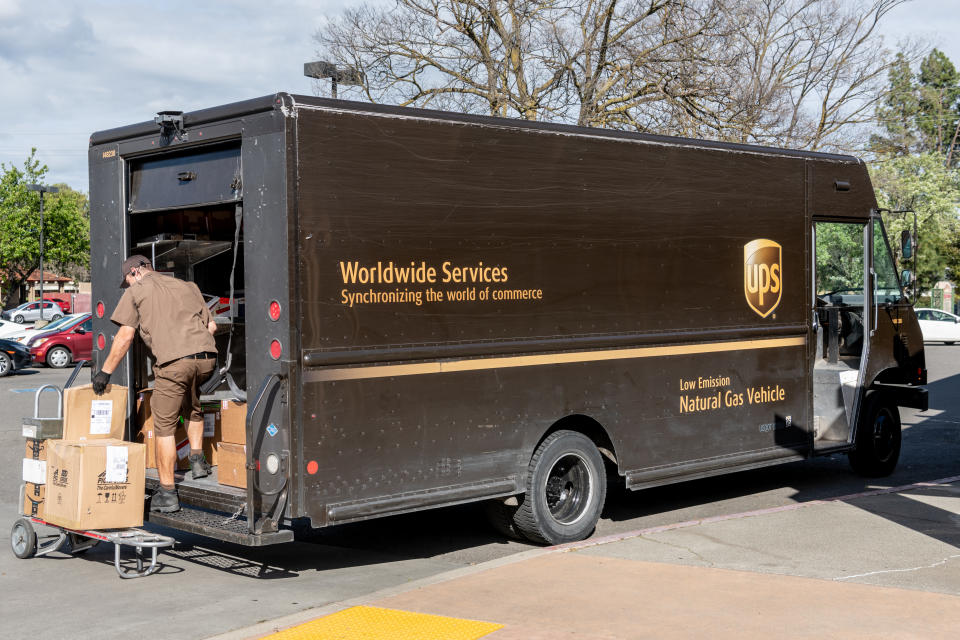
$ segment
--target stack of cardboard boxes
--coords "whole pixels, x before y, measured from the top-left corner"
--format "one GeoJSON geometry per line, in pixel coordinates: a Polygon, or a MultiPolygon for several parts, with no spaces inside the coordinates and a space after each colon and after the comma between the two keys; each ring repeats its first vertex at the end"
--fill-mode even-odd
{"type": "Polygon", "coordinates": [[[65,389],[62,438],[44,440],[27,438],[23,467],[24,491],[23,515],[33,516],[54,525],[77,530],[124,528],[142,525],[145,493],[145,451],[143,445],[123,441],[128,389],[112,384],[103,396],[94,395],[91,385],[65,389]]]}
{"type": "MultiPolygon", "coordinates": [[[[229,400],[202,403],[204,427],[203,452],[209,463],[218,468],[218,481],[223,485],[246,488],[245,452],[246,404],[229,400]]],[[[140,427],[138,438],[146,445],[146,468],[156,468],[156,437],[150,403],[151,389],[144,389],[138,394],[137,409],[137,422],[140,427]]],[[[182,416],[175,434],[177,455],[176,470],[186,470],[190,468],[189,460],[190,446],[185,424],[182,416]]]]}
{"type": "Polygon", "coordinates": [[[221,438],[217,445],[218,471],[218,481],[224,485],[242,488],[247,488],[246,457],[246,426],[247,408],[246,404],[230,400],[223,400],[220,404],[219,418],[221,438]]]}

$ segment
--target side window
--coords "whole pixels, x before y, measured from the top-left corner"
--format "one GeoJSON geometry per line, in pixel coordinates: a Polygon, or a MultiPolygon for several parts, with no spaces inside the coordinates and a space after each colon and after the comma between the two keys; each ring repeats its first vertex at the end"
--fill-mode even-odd
{"type": "Polygon", "coordinates": [[[863,225],[858,223],[817,223],[815,228],[816,238],[816,286],[818,295],[825,295],[833,293],[844,294],[862,294],[864,285],[864,254],[863,225]]]}
{"type": "Polygon", "coordinates": [[[878,219],[874,220],[874,268],[876,275],[876,282],[878,297],[878,303],[895,303],[901,300],[902,295],[895,265],[887,241],[882,224],[878,219]]]}
{"type": "Polygon", "coordinates": [[[952,318],[944,312],[936,311],[938,312],[934,312],[935,316],[935,320],[942,322],[952,322],[952,318]]]}
{"type": "Polygon", "coordinates": [[[917,316],[918,320],[930,320],[932,315],[930,311],[924,310],[917,312],[917,316]]]}
{"type": "Polygon", "coordinates": [[[27,308],[27,310],[38,310],[39,308],[39,303],[34,302],[36,303],[31,303],[27,308]]]}
{"type": "Polygon", "coordinates": [[[92,331],[92,318],[87,320],[82,323],[81,328],[88,333],[92,331]]]}

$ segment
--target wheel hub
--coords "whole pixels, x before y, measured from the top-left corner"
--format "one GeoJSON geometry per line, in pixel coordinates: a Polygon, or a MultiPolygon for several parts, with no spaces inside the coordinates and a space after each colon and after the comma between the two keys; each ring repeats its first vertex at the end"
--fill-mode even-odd
{"type": "Polygon", "coordinates": [[[546,482],[545,491],[546,502],[552,517],[561,524],[569,524],[579,519],[584,513],[588,503],[591,487],[591,480],[590,473],[584,460],[575,455],[567,455],[560,458],[551,469],[546,482]]]}

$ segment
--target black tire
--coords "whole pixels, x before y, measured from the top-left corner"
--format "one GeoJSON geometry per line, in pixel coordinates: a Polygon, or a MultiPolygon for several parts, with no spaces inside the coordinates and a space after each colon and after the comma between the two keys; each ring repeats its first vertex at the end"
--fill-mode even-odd
{"type": "Polygon", "coordinates": [[[62,314],[54,314],[51,319],[51,321],[55,321],[60,319],[63,317],[62,314]]]}
{"type": "Polygon", "coordinates": [[[518,499],[520,503],[512,520],[516,528],[527,539],[536,543],[555,545],[585,539],[593,532],[600,517],[606,496],[606,482],[604,462],[597,448],[589,438],[577,432],[564,430],[552,433],[538,446],[529,463],[525,494],[518,499]]]}
{"type": "Polygon", "coordinates": [[[507,505],[500,499],[488,501],[485,506],[485,512],[488,520],[492,528],[498,533],[508,538],[521,541],[527,540],[515,525],[514,520],[519,505],[507,505]]]}
{"type": "Polygon", "coordinates": [[[66,347],[56,346],[48,351],[46,357],[46,362],[49,367],[61,369],[70,365],[72,361],[72,354],[66,347]]]}
{"type": "Polygon", "coordinates": [[[13,369],[13,363],[9,356],[6,353],[0,352],[0,378],[4,377],[12,373],[13,369]]]}
{"type": "Polygon", "coordinates": [[[30,558],[35,555],[37,546],[37,535],[30,521],[23,518],[20,518],[15,522],[11,531],[11,547],[14,554],[17,558],[24,559],[30,558]]]}
{"type": "Polygon", "coordinates": [[[14,322],[18,324],[23,324],[24,322],[24,317],[25,316],[17,314],[13,319],[14,322]]]}
{"type": "Polygon", "coordinates": [[[897,466],[901,449],[901,425],[898,408],[892,404],[881,394],[875,391],[867,392],[857,429],[855,448],[848,454],[851,467],[859,474],[866,477],[884,477],[890,475],[897,466]]]}

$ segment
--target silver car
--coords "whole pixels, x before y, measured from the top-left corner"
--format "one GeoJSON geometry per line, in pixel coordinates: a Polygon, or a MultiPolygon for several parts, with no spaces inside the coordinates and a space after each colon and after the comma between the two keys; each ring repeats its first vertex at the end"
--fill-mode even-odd
{"type": "MultiPolygon", "coordinates": [[[[41,319],[41,310],[39,301],[24,303],[16,307],[3,312],[0,317],[17,323],[32,322],[41,319]]],[[[60,318],[64,315],[60,306],[54,302],[47,300],[43,301],[43,320],[55,320],[60,318]]]]}

